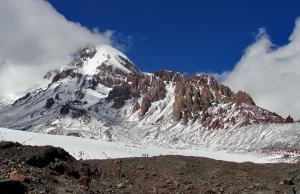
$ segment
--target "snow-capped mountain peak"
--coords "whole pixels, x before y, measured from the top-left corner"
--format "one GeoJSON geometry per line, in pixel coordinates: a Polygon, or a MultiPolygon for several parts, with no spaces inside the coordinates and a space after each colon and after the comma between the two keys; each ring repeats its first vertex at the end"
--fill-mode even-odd
{"type": "MultiPolygon", "coordinates": [[[[245,92],[234,93],[228,87],[218,83],[213,77],[206,75],[192,75],[187,78],[179,72],[160,70],[152,74],[142,72],[122,53],[107,45],[87,46],[82,49],[71,63],[54,72],[56,74],[50,82],[47,88],[29,92],[11,104],[3,106],[0,110],[0,126],[2,127],[40,132],[81,136],[113,140],[119,140],[132,142],[139,141],[153,141],[174,143],[193,142],[198,135],[199,130],[206,130],[229,129],[254,124],[279,123],[286,122],[280,116],[256,106],[251,97],[245,92]]],[[[50,76],[45,76],[48,80],[50,76]]]]}
{"type": "Polygon", "coordinates": [[[115,71],[122,71],[125,73],[139,72],[138,68],[122,53],[114,48],[105,44],[95,46],[87,46],[82,49],[79,53],[76,59],[70,64],[66,67],[62,67],[62,71],[72,68],[76,68],[81,73],[85,75],[94,75],[98,73],[102,68],[110,68],[115,71]]]}

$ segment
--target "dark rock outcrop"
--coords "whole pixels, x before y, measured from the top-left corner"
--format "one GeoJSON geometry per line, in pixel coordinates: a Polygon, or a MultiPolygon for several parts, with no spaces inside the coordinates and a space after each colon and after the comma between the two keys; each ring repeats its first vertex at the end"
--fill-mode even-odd
{"type": "Polygon", "coordinates": [[[150,102],[146,100],[143,100],[142,104],[141,105],[141,114],[143,117],[146,113],[147,112],[148,112],[150,106],[150,102]]]}
{"type": "Polygon", "coordinates": [[[62,106],[60,110],[60,114],[65,115],[69,113],[71,106],[68,104],[66,104],[62,106]]]}
{"type": "Polygon", "coordinates": [[[0,188],[1,194],[26,194],[27,192],[25,188],[21,183],[20,181],[10,180],[6,180],[4,181],[0,181],[0,188]]]}
{"type": "Polygon", "coordinates": [[[294,119],[289,115],[285,120],[285,123],[294,123],[294,119]]]}
{"type": "Polygon", "coordinates": [[[25,159],[27,164],[37,167],[42,168],[50,164],[50,163],[55,161],[55,159],[57,159],[65,161],[72,161],[75,159],[71,156],[70,156],[68,152],[61,148],[55,148],[51,146],[46,146],[42,148],[38,147],[35,147],[35,152],[34,152],[30,154],[27,153],[27,154],[23,156],[25,159]]]}
{"type": "Polygon", "coordinates": [[[120,98],[124,100],[128,100],[130,97],[130,92],[128,84],[124,83],[123,84],[116,86],[114,86],[112,90],[109,93],[107,98],[105,99],[108,101],[109,101],[116,98],[120,98]]]}
{"type": "Polygon", "coordinates": [[[29,91],[26,95],[18,99],[12,104],[13,106],[19,103],[20,103],[25,100],[29,100],[31,98],[31,94],[29,91]]]}
{"type": "Polygon", "coordinates": [[[120,98],[115,98],[114,101],[114,103],[112,107],[116,109],[119,109],[123,107],[125,103],[123,98],[119,97],[120,98]]]}
{"type": "Polygon", "coordinates": [[[55,104],[55,100],[52,98],[48,98],[50,99],[47,99],[45,107],[46,108],[48,109],[52,107],[53,104],[55,104]]]}

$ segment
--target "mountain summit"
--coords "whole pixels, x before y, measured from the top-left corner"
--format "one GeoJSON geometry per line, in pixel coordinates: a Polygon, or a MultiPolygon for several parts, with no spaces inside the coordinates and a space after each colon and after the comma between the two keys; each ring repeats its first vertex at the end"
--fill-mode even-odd
{"type": "Polygon", "coordinates": [[[182,73],[164,70],[159,70],[152,74],[142,72],[121,52],[107,45],[87,46],[82,49],[71,63],[63,67],[53,75],[49,73],[45,76],[50,82],[47,88],[30,92],[10,105],[4,106],[1,110],[0,126],[15,129],[50,133],[113,139],[124,138],[133,141],[137,139],[141,140],[162,139],[170,141],[178,141],[178,136],[182,135],[186,138],[200,130],[225,129],[252,124],[281,123],[286,120],[276,114],[256,106],[253,100],[247,93],[239,91],[235,94],[230,88],[219,83],[212,77],[208,75],[198,75],[194,74],[186,78],[182,73]]]}

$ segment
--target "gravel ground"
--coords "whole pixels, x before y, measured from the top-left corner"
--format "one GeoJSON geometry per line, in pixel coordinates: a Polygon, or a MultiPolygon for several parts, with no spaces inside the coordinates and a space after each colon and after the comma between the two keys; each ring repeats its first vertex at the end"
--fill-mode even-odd
{"type": "Polygon", "coordinates": [[[300,186],[300,164],[283,164],[285,163],[275,164],[233,163],[197,157],[173,156],[165,156],[138,158],[130,158],[99,160],[76,160],[62,149],[49,146],[25,146],[17,143],[9,142],[0,142],[0,194],[17,194],[21,193],[40,194],[47,193],[58,194],[71,193],[75,194],[114,193],[138,193],[142,194],[153,193],[172,193],[176,194],[195,193],[204,194],[208,193],[253,194],[286,193],[291,194],[296,193],[300,194],[300,190],[296,191],[300,186]]]}

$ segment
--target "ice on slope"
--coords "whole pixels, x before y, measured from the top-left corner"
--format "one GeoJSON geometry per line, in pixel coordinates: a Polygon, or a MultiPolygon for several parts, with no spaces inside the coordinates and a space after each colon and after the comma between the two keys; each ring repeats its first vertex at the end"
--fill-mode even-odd
{"type": "Polygon", "coordinates": [[[95,47],[97,51],[94,57],[90,59],[89,57],[86,61],[85,61],[83,66],[82,73],[88,75],[93,75],[97,73],[97,67],[103,63],[103,62],[107,61],[107,64],[119,69],[120,69],[127,73],[130,73],[131,71],[122,65],[118,60],[118,56],[120,56],[128,60],[129,60],[124,54],[119,51],[108,45],[103,44],[95,47]]]}
{"type": "Polygon", "coordinates": [[[218,151],[195,149],[167,149],[159,147],[153,146],[143,146],[121,143],[112,142],[108,142],[101,140],[96,140],[85,138],[66,136],[43,134],[0,128],[0,141],[12,141],[21,143],[25,145],[36,145],[41,146],[46,145],[50,145],[63,148],[67,151],[73,156],[78,159],[105,159],[110,158],[133,157],[141,157],[145,154],[148,154],[148,156],[169,155],[176,155],[195,156],[206,157],[219,160],[238,162],[244,162],[249,161],[259,163],[267,163],[272,162],[272,158],[268,157],[261,157],[249,154],[245,155],[227,153],[223,151],[218,151]]]}

